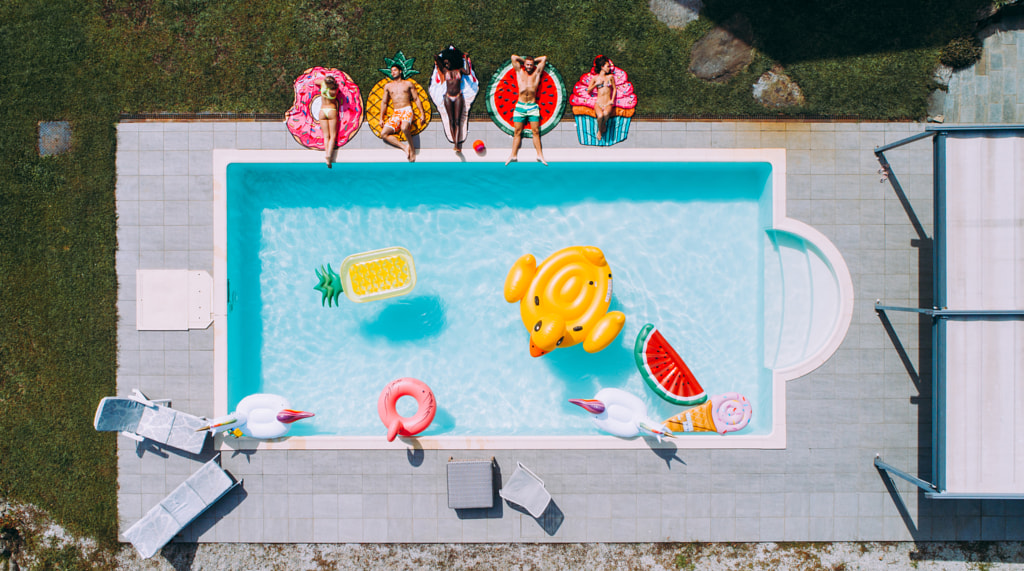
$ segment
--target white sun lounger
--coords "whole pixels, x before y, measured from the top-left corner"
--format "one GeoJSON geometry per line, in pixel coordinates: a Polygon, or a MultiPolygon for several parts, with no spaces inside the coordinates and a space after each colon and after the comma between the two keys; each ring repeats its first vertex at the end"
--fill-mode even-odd
{"type": "Polygon", "coordinates": [[[517,461],[517,467],[508,481],[499,492],[499,496],[512,503],[521,506],[535,518],[540,518],[547,508],[552,499],[551,495],[546,489],[542,480],[522,464],[517,461]]]}
{"type": "Polygon", "coordinates": [[[190,523],[240,482],[235,480],[218,464],[219,456],[206,463],[180,485],[158,504],[148,511],[145,516],[123,533],[124,537],[131,542],[142,558],[150,558],[190,523]]]}
{"type": "Polygon", "coordinates": [[[198,455],[202,450],[209,432],[197,432],[198,428],[204,426],[205,420],[199,417],[173,409],[167,406],[169,399],[153,400],[147,399],[138,389],[134,389],[131,397],[106,397],[99,403],[94,420],[94,428],[99,431],[117,431],[122,435],[140,442],[148,439],[154,442],[198,455]]]}

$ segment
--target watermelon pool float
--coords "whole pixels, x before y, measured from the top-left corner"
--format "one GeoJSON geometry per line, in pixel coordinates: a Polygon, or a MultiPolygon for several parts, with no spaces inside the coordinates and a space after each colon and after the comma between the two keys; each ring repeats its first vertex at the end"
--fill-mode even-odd
{"type": "Polygon", "coordinates": [[[646,324],[639,333],[634,348],[635,360],[644,380],[650,388],[662,398],[674,404],[686,406],[699,405],[707,400],[707,395],[683,360],[655,327],[651,324],[646,324]]]}
{"type": "MultiPolygon", "coordinates": [[[[488,87],[486,100],[488,113],[493,121],[501,130],[510,135],[514,135],[513,113],[518,97],[518,84],[512,62],[508,59],[492,77],[488,87]]],[[[536,101],[539,107],[541,119],[540,134],[544,135],[554,128],[560,120],[567,104],[568,97],[563,79],[553,65],[547,63],[544,68],[537,94],[536,101]]],[[[522,137],[532,138],[532,131],[527,123],[523,131],[522,137]]]]}

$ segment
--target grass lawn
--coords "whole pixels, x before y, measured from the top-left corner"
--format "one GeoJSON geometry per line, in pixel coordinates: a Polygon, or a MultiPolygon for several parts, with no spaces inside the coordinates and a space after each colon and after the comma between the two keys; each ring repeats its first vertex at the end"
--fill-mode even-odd
{"type": "MultiPolygon", "coordinates": [[[[418,81],[428,81],[432,54],[451,40],[470,53],[484,82],[510,53],[547,55],[571,84],[600,52],[631,73],[642,114],[764,115],[765,111],[750,99],[751,85],[772,64],[782,64],[803,89],[808,103],[793,114],[858,115],[866,119],[921,119],[941,46],[972,29],[971,17],[983,0],[833,0],[829,2],[745,0],[706,0],[705,17],[683,30],[670,30],[648,13],[646,0],[525,0],[521,1],[455,0],[10,0],[0,3],[0,209],[0,495],[44,507],[64,526],[110,544],[117,538],[115,436],[94,432],[90,422],[99,398],[115,394],[117,295],[115,266],[115,127],[119,112],[204,111],[283,113],[292,103],[292,81],[302,70],[318,64],[348,71],[366,94],[379,77],[384,58],[399,50],[417,59],[418,81]],[[686,72],[692,43],[737,11],[746,14],[753,24],[758,52],[751,66],[726,85],[705,84],[686,72]],[[39,158],[34,147],[38,120],[68,119],[74,126],[74,151],[62,156],[39,158]]],[[[484,112],[482,99],[473,112],[484,112]]]]}
{"type": "Polygon", "coordinates": [[[116,538],[116,462],[114,438],[94,432],[90,424],[98,399],[113,392],[116,368],[116,309],[114,175],[114,128],[119,105],[106,95],[113,77],[103,69],[104,62],[94,60],[88,36],[80,21],[90,10],[74,2],[49,0],[36,2],[4,2],[0,8],[0,135],[0,473],[0,495],[39,505],[72,530],[109,541],[116,538]],[[74,153],[40,158],[35,150],[36,122],[45,119],[71,119],[75,126],[74,153]]]}

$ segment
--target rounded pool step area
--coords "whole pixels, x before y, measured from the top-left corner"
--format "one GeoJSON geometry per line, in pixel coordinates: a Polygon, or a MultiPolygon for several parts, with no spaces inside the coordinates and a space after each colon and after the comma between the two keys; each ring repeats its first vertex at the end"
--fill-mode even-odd
{"type": "Polygon", "coordinates": [[[843,279],[849,282],[848,271],[840,257],[837,267],[819,247],[806,238],[781,230],[768,230],[765,236],[764,362],[766,367],[777,371],[788,371],[787,378],[795,378],[812,370],[824,362],[838,346],[848,327],[852,301],[844,304],[843,279]]]}

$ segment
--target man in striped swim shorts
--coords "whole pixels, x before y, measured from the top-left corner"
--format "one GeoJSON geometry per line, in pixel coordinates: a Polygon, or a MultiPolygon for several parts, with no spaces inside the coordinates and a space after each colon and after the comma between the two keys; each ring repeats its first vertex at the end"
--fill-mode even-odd
{"type": "Polygon", "coordinates": [[[542,152],[540,130],[541,121],[539,107],[536,102],[536,98],[547,56],[541,56],[536,58],[528,57],[523,57],[513,54],[511,58],[512,64],[516,72],[519,94],[513,115],[514,134],[511,154],[504,164],[517,161],[517,155],[521,145],[522,132],[526,123],[530,124],[534,146],[537,154],[537,160],[547,165],[542,152]]]}

